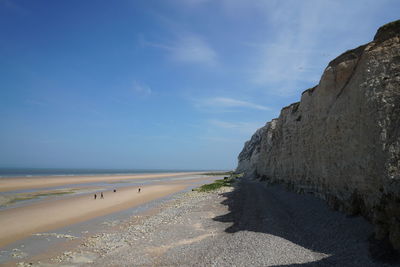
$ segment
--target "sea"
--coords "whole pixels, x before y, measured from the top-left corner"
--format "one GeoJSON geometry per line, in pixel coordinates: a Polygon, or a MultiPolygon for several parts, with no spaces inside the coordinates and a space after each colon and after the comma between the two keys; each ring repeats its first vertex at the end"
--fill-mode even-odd
{"type": "Polygon", "coordinates": [[[112,175],[125,175],[145,173],[147,174],[152,173],[167,173],[190,172],[201,172],[206,170],[189,170],[159,169],[88,169],[82,168],[78,169],[66,168],[0,168],[0,178],[19,177],[51,176],[79,176],[83,175],[87,176],[112,175]]]}

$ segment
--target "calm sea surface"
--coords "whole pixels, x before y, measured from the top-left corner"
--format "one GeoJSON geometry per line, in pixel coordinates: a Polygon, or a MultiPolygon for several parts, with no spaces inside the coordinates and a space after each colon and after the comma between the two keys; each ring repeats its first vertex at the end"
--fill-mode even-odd
{"type": "Polygon", "coordinates": [[[0,178],[11,177],[22,177],[45,176],[68,176],[91,175],[116,175],[146,173],[161,173],[184,172],[205,171],[203,170],[165,170],[159,169],[155,170],[143,169],[70,169],[36,168],[0,168],[0,178]]]}

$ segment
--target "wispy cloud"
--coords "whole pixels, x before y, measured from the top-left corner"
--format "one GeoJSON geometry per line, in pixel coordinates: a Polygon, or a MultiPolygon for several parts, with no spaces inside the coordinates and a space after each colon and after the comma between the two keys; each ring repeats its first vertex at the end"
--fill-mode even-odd
{"type": "Polygon", "coordinates": [[[145,84],[141,83],[137,82],[139,81],[134,81],[133,83],[132,90],[134,93],[140,96],[150,96],[153,92],[150,87],[145,84]]]}
{"type": "Polygon", "coordinates": [[[193,64],[197,64],[209,66],[213,66],[217,65],[218,59],[217,53],[205,39],[198,35],[190,33],[181,34],[176,35],[178,36],[174,41],[166,43],[154,42],[142,41],[143,44],[149,46],[161,49],[167,52],[170,59],[177,62],[184,63],[193,64]]]}
{"type": "MultiPolygon", "coordinates": [[[[348,32],[350,21],[358,21],[365,16],[371,16],[371,11],[367,4],[360,6],[356,3],[346,3],[346,9],[343,9],[343,1],[307,0],[309,1],[267,1],[257,4],[258,9],[265,13],[265,23],[270,26],[264,40],[250,46],[254,58],[249,66],[249,81],[273,94],[286,96],[298,94],[298,92],[307,89],[301,86],[312,86],[318,83],[320,77],[328,62],[346,50],[353,48],[353,44],[359,44],[363,42],[360,38],[369,26],[363,25],[357,29],[357,33],[345,39],[341,36],[349,36],[348,32]],[[339,37],[342,42],[336,42],[339,37]]],[[[238,5],[233,3],[232,8],[238,5]]],[[[256,5],[251,2],[249,5],[256,5]]],[[[371,4],[372,0],[367,1],[371,4]]],[[[244,45],[249,47],[248,43],[244,45]]]]}
{"type": "MultiPolygon", "coordinates": [[[[251,1],[241,0],[171,0],[182,13],[190,12],[194,17],[212,10],[216,15],[229,20],[229,25],[238,25],[235,41],[243,44],[242,49],[237,51],[237,55],[228,54],[234,58],[241,55],[240,64],[232,65],[224,64],[227,60],[223,50],[219,55],[219,63],[226,69],[233,66],[253,88],[257,88],[258,93],[265,93],[283,96],[293,96],[306,89],[317,84],[324,69],[330,60],[347,50],[369,41],[365,36],[372,38],[371,29],[376,29],[376,18],[382,17],[383,10],[380,6],[393,6],[393,9],[398,8],[395,4],[396,0],[364,0],[360,1],[330,0],[284,0],[251,1]],[[241,25],[246,25],[247,31],[242,32],[241,25]],[[254,43],[249,47],[250,42],[254,43]]],[[[233,47],[229,43],[226,47],[233,47]]],[[[208,57],[213,61],[213,56],[208,57]]],[[[225,36],[222,31],[221,36],[225,36]]]]}
{"type": "Polygon", "coordinates": [[[192,35],[185,35],[180,38],[175,45],[172,50],[172,58],[178,61],[186,63],[197,63],[211,65],[215,65],[217,62],[217,53],[211,47],[207,42],[198,36],[192,35]]]}
{"type": "Polygon", "coordinates": [[[213,98],[208,98],[196,101],[196,102],[195,106],[199,108],[204,108],[208,110],[211,109],[214,111],[238,111],[243,108],[259,110],[270,110],[270,108],[266,106],[257,104],[252,102],[234,99],[233,98],[221,97],[215,97],[213,98]]]}

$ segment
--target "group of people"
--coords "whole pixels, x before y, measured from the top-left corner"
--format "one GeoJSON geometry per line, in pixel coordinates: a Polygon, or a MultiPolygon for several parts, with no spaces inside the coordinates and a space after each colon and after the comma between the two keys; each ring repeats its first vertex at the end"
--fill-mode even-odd
{"type": "MultiPolygon", "coordinates": [[[[104,197],[103,192],[101,192],[100,197],[102,200],[104,197]]],[[[97,195],[95,192],[94,197],[95,201],[97,199],[97,195]]],[[[114,192],[116,192],[115,190],[114,192]]]]}
{"type": "MultiPolygon", "coordinates": [[[[103,199],[104,197],[103,192],[100,193],[100,198],[103,199]]],[[[94,198],[96,201],[97,197],[97,193],[94,194],[94,198]]],[[[139,186],[138,191],[139,194],[141,192],[141,188],[139,186]]],[[[113,192],[116,193],[116,189],[113,189],[113,192]]]]}

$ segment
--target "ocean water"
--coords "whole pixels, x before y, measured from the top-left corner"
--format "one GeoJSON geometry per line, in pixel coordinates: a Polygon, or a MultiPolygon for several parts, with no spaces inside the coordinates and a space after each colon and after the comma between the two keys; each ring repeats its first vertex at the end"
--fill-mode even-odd
{"type": "Polygon", "coordinates": [[[185,172],[189,172],[202,171],[204,170],[174,170],[152,169],[154,170],[146,169],[82,169],[73,169],[51,168],[0,168],[0,178],[13,177],[23,177],[46,176],[69,176],[92,175],[118,175],[130,174],[147,173],[166,173],[185,172]]]}

